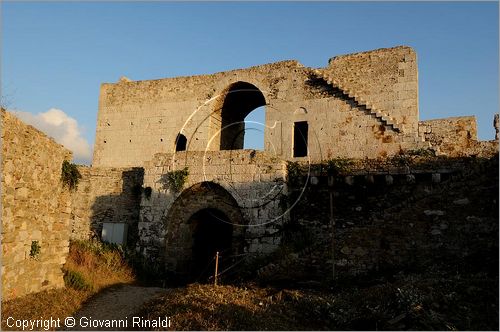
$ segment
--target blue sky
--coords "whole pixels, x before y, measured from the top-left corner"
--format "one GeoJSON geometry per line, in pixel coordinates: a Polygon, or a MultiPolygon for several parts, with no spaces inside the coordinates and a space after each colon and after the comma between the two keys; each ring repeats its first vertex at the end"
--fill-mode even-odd
{"type": "Polygon", "coordinates": [[[410,45],[417,51],[419,68],[420,119],[426,119],[465,115],[477,115],[480,139],[491,139],[495,136],[492,124],[493,114],[498,111],[498,2],[432,2],[400,3],[396,2],[236,3],[115,2],[111,3],[73,3],[67,2],[27,3],[3,1],[2,6],[2,37],[1,82],[3,99],[9,108],[34,114],[46,112],[50,109],[58,109],[77,121],[82,137],[93,146],[100,83],[115,82],[123,75],[138,80],[210,73],[295,58],[306,66],[323,67],[331,56],[399,45],[410,45]]]}

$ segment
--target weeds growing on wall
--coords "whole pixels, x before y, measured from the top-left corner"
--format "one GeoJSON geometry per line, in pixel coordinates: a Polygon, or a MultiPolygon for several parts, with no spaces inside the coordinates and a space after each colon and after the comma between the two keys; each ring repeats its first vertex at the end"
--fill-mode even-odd
{"type": "Polygon", "coordinates": [[[38,241],[34,240],[36,241],[32,241],[30,251],[30,258],[37,260],[38,259],[41,252],[41,247],[38,241]]]}
{"type": "Polygon", "coordinates": [[[180,170],[176,170],[168,172],[163,176],[161,181],[166,189],[169,189],[176,193],[180,192],[188,178],[189,172],[187,167],[183,168],[185,169],[180,170]]]}
{"type": "Polygon", "coordinates": [[[421,149],[408,150],[407,153],[408,155],[413,156],[428,157],[432,157],[436,156],[436,152],[432,149],[428,148],[419,148],[421,149]]]}
{"type": "Polygon", "coordinates": [[[350,172],[353,162],[351,159],[339,158],[335,158],[327,161],[326,168],[327,174],[332,176],[345,175],[350,172]]]}
{"type": "Polygon", "coordinates": [[[423,159],[421,158],[432,158],[437,156],[434,150],[429,148],[421,148],[417,149],[400,151],[400,153],[395,155],[390,158],[390,160],[394,165],[399,166],[403,166],[408,167],[417,163],[423,159]]]}
{"type": "Polygon", "coordinates": [[[411,156],[402,151],[398,154],[396,154],[389,159],[394,165],[402,167],[402,166],[406,166],[406,167],[411,165],[413,161],[411,156]]]}
{"type": "Polygon", "coordinates": [[[76,165],[65,160],[62,165],[61,180],[63,184],[63,186],[67,186],[70,190],[75,190],[77,187],[78,183],[82,176],[81,175],[76,165]]]}
{"type": "Polygon", "coordinates": [[[129,265],[134,269],[136,276],[138,280],[145,281],[149,283],[157,283],[158,281],[162,281],[166,279],[166,272],[164,266],[161,262],[150,259],[144,257],[142,253],[138,252],[134,249],[128,248],[125,252],[125,257],[129,265]]]}

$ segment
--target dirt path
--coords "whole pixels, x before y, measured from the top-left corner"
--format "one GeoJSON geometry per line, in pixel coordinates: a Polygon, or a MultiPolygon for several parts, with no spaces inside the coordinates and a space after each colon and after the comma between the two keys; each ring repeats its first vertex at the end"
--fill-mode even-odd
{"type": "Polygon", "coordinates": [[[87,302],[74,316],[75,322],[75,327],[66,329],[75,331],[82,330],[128,330],[132,329],[132,321],[133,317],[138,311],[142,304],[156,296],[169,291],[168,289],[153,287],[144,287],[128,285],[124,285],[117,288],[110,289],[102,293],[97,295],[87,302]],[[122,320],[121,326],[107,327],[102,325],[110,322],[115,319],[115,326],[118,320],[122,320]],[[127,325],[123,325],[126,319],[127,325]]]}

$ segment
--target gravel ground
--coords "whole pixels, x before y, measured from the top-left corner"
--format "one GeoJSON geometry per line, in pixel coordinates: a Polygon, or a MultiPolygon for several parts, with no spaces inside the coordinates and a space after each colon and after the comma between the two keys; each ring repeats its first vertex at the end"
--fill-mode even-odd
{"type": "Polygon", "coordinates": [[[93,297],[83,305],[83,306],[74,316],[75,322],[75,326],[66,330],[78,331],[93,330],[134,330],[132,322],[133,316],[136,315],[142,304],[158,295],[164,295],[168,290],[163,288],[151,287],[144,287],[128,285],[124,285],[119,287],[109,289],[93,297]],[[114,323],[114,326],[105,327],[106,323],[109,324],[114,323]],[[125,321],[128,323],[125,327],[125,321]]]}

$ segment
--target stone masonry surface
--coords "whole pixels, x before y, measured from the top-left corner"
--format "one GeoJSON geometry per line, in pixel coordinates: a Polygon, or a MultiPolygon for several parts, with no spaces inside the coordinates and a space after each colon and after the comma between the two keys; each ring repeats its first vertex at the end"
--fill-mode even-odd
{"type": "Polygon", "coordinates": [[[419,122],[419,131],[421,135],[437,149],[440,153],[451,157],[455,157],[471,155],[480,155],[485,152],[489,154],[498,150],[498,140],[492,141],[477,141],[477,126],[475,116],[464,116],[462,117],[453,117],[442,119],[434,119],[419,122]]]}
{"type": "Polygon", "coordinates": [[[2,229],[1,233],[2,251],[2,291],[3,299],[9,299],[26,294],[64,286],[62,268],[69,250],[70,216],[71,211],[69,190],[63,187],[61,181],[61,167],[64,160],[70,160],[72,156],[69,151],[41,132],[31,126],[25,124],[9,113],[1,109],[2,165],[2,229]],[[33,241],[37,241],[40,248],[38,256],[30,257],[33,241]]]}
{"type": "Polygon", "coordinates": [[[415,52],[412,48],[402,46],[388,49],[382,49],[335,57],[330,59],[328,67],[323,70],[331,77],[336,78],[343,87],[354,91],[360,98],[384,111],[407,130],[415,133],[418,129],[418,84],[417,57],[415,52]]]}
{"type": "Polygon", "coordinates": [[[136,231],[139,214],[140,189],[143,181],[143,168],[95,168],[83,166],[78,167],[82,177],[76,190],[71,193],[71,239],[86,239],[90,236],[100,236],[103,222],[126,223],[129,225],[129,234],[131,242],[135,241],[136,231]]]}
{"type": "MultiPolygon", "coordinates": [[[[416,157],[406,166],[399,166],[386,161],[366,163],[362,173],[356,164],[348,174],[336,177],[333,187],[328,186],[326,172],[314,171],[315,184],[309,183],[301,199],[291,212],[291,218],[284,228],[282,246],[289,249],[281,252],[287,253],[259,270],[259,277],[264,280],[315,280],[321,282],[331,277],[332,259],[332,229],[328,207],[331,190],[333,201],[333,217],[335,221],[335,263],[338,279],[347,279],[362,275],[382,273],[403,268],[413,269],[427,266],[438,261],[457,262],[461,265],[470,264],[486,253],[498,253],[498,155],[485,155],[481,158],[470,157],[456,158],[416,157]]],[[[290,195],[296,194],[305,181],[306,177],[300,177],[301,182],[295,188],[289,188],[290,195]]],[[[491,269],[496,269],[493,261],[491,269]]]]}
{"type": "Polygon", "coordinates": [[[237,224],[251,225],[254,227],[238,227],[239,236],[244,243],[240,249],[249,252],[272,252],[279,243],[279,239],[273,236],[277,227],[287,219],[286,215],[280,206],[280,198],[287,192],[284,183],[286,168],[284,162],[261,151],[249,150],[194,152],[179,152],[175,154],[157,154],[152,161],[145,164],[144,186],[153,189],[150,197],[142,196],[141,205],[138,248],[147,258],[165,260],[168,267],[174,270],[180,260],[189,258],[180,256],[190,254],[189,232],[183,235],[183,230],[187,232],[187,221],[195,212],[204,208],[219,208],[237,224]],[[186,167],[189,173],[183,192],[188,194],[183,196],[165,187],[162,177],[168,172],[186,167]],[[189,194],[192,187],[201,183],[208,184],[201,195],[189,194]],[[223,204],[228,198],[231,204],[223,204]]]}
{"type": "Polygon", "coordinates": [[[308,124],[308,157],[313,163],[335,157],[358,158],[373,158],[395,154],[402,150],[430,147],[418,134],[418,80],[416,54],[410,47],[395,47],[333,58],[327,67],[316,70],[305,67],[296,61],[286,61],[207,75],[140,81],[121,80],[117,83],[105,83],[101,87],[93,166],[140,167],[156,153],[170,153],[175,151],[175,142],[178,134],[183,134],[187,139],[188,151],[220,150],[225,146],[220,136],[226,125],[235,124],[233,118],[243,109],[265,106],[266,114],[264,130],[264,150],[284,160],[300,160],[305,158],[293,157],[294,123],[306,120],[308,124]],[[245,91],[231,90],[234,86],[244,86],[254,90],[253,97],[245,98],[245,91]],[[229,95],[235,104],[230,107],[225,104],[229,95]],[[224,104],[230,110],[224,113],[224,104]],[[330,78],[338,83],[332,85],[330,78]]]}

